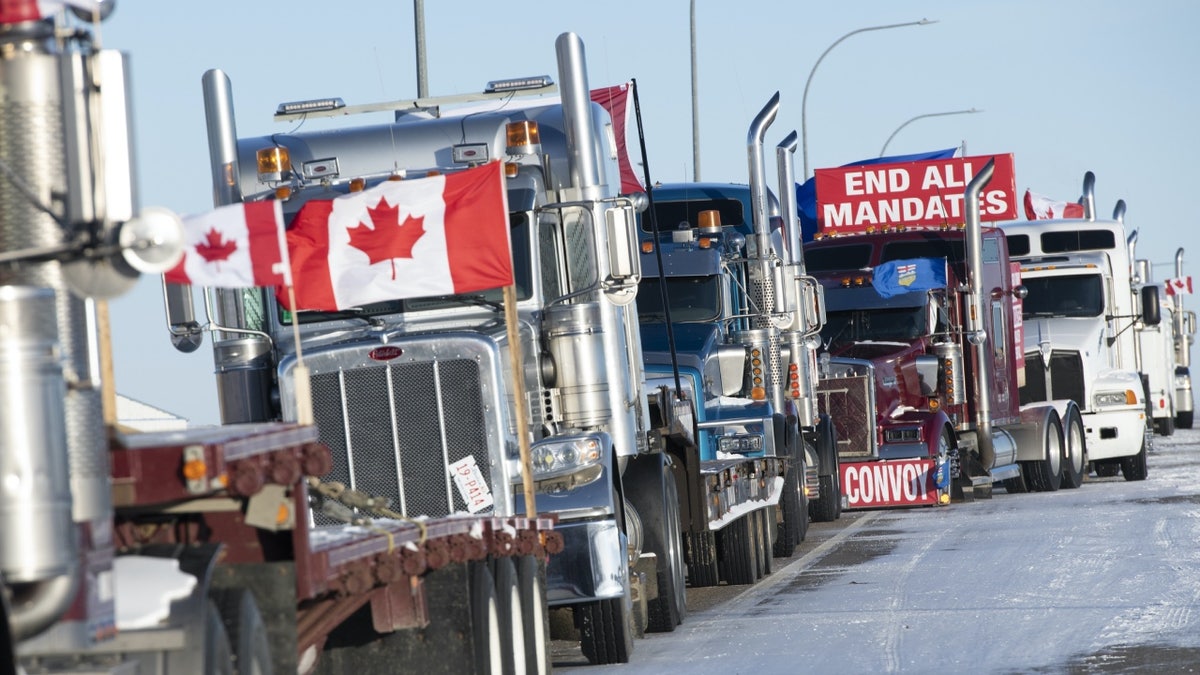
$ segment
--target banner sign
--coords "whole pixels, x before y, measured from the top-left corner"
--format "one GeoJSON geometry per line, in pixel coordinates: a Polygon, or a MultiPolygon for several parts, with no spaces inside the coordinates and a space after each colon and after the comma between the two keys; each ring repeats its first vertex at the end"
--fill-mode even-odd
{"type": "Polygon", "coordinates": [[[886,226],[959,226],[966,220],[963,202],[965,187],[990,158],[995,160],[993,176],[980,194],[980,218],[985,222],[1017,219],[1018,209],[1012,154],[1000,154],[902,163],[855,166],[815,170],[815,179],[819,230],[825,234],[862,232],[886,226]]]}
{"type": "Polygon", "coordinates": [[[844,463],[840,464],[842,494],[846,499],[846,508],[852,509],[938,505],[938,490],[935,484],[936,463],[932,459],[916,458],[903,460],[844,463]]]}

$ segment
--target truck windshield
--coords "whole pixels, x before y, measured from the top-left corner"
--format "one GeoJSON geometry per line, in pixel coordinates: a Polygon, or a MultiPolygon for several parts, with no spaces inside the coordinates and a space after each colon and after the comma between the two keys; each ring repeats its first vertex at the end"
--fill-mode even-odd
{"type": "Polygon", "coordinates": [[[844,310],[828,313],[825,327],[821,331],[822,342],[827,346],[864,341],[911,342],[924,334],[925,306],[908,307],[844,310]]]}
{"type": "Polygon", "coordinates": [[[1028,291],[1028,295],[1023,299],[1023,316],[1027,318],[1048,317],[1100,317],[1104,312],[1103,279],[1099,274],[1082,275],[1034,277],[1023,277],[1022,282],[1028,291]]]}
{"type": "MultiPolygon", "coordinates": [[[[672,322],[706,322],[718,320],[721,315],[721,305],[719,276],[701,276],[699,277],[674,277],[665,279],[672,322]]],[[[664,322],[666,317],[663,310],[660,279],[656,278],[647,278],[640,281],[637,299],[639,319],[646,322],[664,322]]]]}
{"type": "MultiPolygon", "coordinates": [[[[468,306],[481,306],[502,309],[502,289],[498,288],[468,295],[383,301],[339,311],[300,311],[299,316],[300,323],[313,323],[351,318],[361,318],[370,322],[370,317],[407,312],[432,310],[468,306]]],[[[518,300],[531,298],[532,278],[530,247],[530,230],[528,214],[523,212],[509,213],[514,278],[518,300]]],[[[279,321],[285,324],[291,322],[290,312],[279,306],[279,321]]]]}

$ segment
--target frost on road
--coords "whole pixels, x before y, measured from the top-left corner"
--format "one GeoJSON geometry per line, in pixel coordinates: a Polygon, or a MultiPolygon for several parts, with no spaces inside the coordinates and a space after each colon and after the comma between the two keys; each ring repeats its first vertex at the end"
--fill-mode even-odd
{"type": "Polygon", "coordinates": [[[1007,672],[1200,672],[1200,430],[1180,430],[1172,437],[1153,437],[1149,477],[1144,483],[1091,476],[1079,490],[1010,495],[998,487],[993,499],[936,508],[872,512],[843,521],[820,546],[806,547],[787,566],[726,602],[692,613],[674,633],[651,635],[637,642],[630,665],[586,668],[589,672],[656,673],[684,668],[690,675],[750,673],[1007,672]]]}

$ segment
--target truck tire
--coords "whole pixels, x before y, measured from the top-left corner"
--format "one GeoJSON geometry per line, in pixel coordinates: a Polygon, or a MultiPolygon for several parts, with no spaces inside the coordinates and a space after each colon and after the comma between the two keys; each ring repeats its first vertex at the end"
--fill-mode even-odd
{"type": "Polygon", "coordinates": [[[552,669],[552,656],[550,648],[550,627],[544,574],[540,572],[538,559],[533,554],[519,557],[516,563],[518,584],[525,623],[524,637],[527,672],[531,675],[549,675],[552,669]]]}
{"type": "Polygon", "coordinates": [[[220,610],[214,601],[209,598],[205,622],[204,645],[204,665],[202,671],[205,675],[234,675],[233,658],[233,652],[229,638],[222,620],[220,610]]]}
{"type": "Polygon", "coordinates": [[[1061,422],[1055,414],[1050,423],[1046,425],[1043,443],[1044,455],[1042,459],[1021,463],[1023,476],[1026,484],[1031,490],[1039,492],[1052,491],[1057,491],[1061,484],[1063,449],[1064,443],[1061,422]]]}
{"type": "Polygon", "coordinates": [[[1181,429],[1193,429],[1193,423],[1194,411],[1180,411],[1175,418],[1175,427],[1181,429]]]}
{"type": "Polygon", "coordinates": [[[574,610],[575,622],[580,634],[581,651],[590,663],[599,665],[617,663],[628,663],[633,649],[633,622],[631,600],[628,593],[621,597],[607,599],[576,606],[574,610]]]}
{"type": "Polygon", "coordinates": [[[657,596],[648,600],[647,631],[652,632],[671,632],[681,623],[686,615],[686,581],[687,567],[684,554],[679,495],[676,480],[667,455],[640,458],[637,462],[654,462],[654,466],[627,468],[624,480],[626,495],[631,501],[642,522],[643,550],[655,554],[657,562],[655,569],[657,596]]]}
{"type": "Polygon", "coordinates": [[[498,602],[494,579],[487,563],[483,561],[471,561],[469,565],[470,582],[471,630],[473,641],[474,672],[481,675],[501,675],[504,665],[502,640],[498,602]]]}
{"type": "Polygon", "coordinates": [[[688,532],[687,537],[687,551],[688,555],[687,568],[688,581],[693,588],[717,586],[720,580],[716,539],[715,533],[707,530],[688,532]]]}
{"type": "Polygon", "coordinates": [[[1123,476],[1126,481],[1138,481],[1145,480],[1148,476],[1147,452],[1144,437],[1139,452],[1133,456],[1120,459],[1120,468],[1123,476]]]}
{"type": "Polygon", "coordinates": [[[492,560],[491,566],[496,592],[503,665],[503,674],[508,675],[523,675],[528,671],[529,665],[526,660],[525,636],[527,626],[517,573],[513,558],[508,556],[502,556],[492,560]]]}
{"type": "MultiPolygon", "coordinates": [[[[9,609],[5,593],[0,590],[0,675],[13,675],[17,672],[15,642],[10,624],[9,609]]],[[[0,589],[4,588],[4,576],[0,573],[0,589]]]]}
{"type": "Polygon", "coordinates": [[[1080,413],[1076,407],[1072,406],[1068,409],[1067,417],[1064,421],[1064,436],[1061,488],[1066,489],[1075,489],[1081,487],[1086,470],[1086,453],[1084,429],[1080,413]]]}
{"type": "Polygon", "coordinates": [[[803,456],[798,456],[799,464],[796,463],[797,455],[793,455],[793,460],[786,472],[779,503],[781,521],[778,525],[778,532],[772,553],[776,557],[789,557],[794,554],[795,548],[806,538],[809,514],[808,502],[799,478],[804,474],[803,456]]]}
{"type": "Polygon", "coordinates": [[[731,585],[753,585],[758,579],[757,543],[754,534],[755,517],[753,513],[742,515],[717,533],[717,544],[720,574],[721,578],[731,585]]]}
{"type": "Polygon", "coordinates": [[[762,508],[753,512],[753,523],[756,541],[757,574],[760,579],[770,575],[773,571],[773,558],[770,534],[773,529],[773,520],[768,518],[770,508],[762,508]]]}
{"type": "Polygon", "coordinates": [[[1172,436],[1175,431],[1175,417],[1167,417],[1165,418],[1157,418],[1154,420],[1155,430],[1159,435],[1166,437],[1172,436]]]}
{"type": "Polygon", "coordinates": [[[233,672],[239,675],[270,675],[273,671],[269,639],[257,602],[252,591],[246,588],[231,587],[210,589],[210,596],[217,608],[231,646],[234,660],[233,672]]]}
{"type": "Polygon", "coordinates": [[[840,518],[842,505],[842,496],[840,484],[840,468],[837,457],[836,440],[836,433],[831,420],[825,418],[819,426],[818,439],[818,455],[821,459],[822,464],[819,477],[819,498],[809,502],[810,515],[813,522],[831,522],[840,518]]]}

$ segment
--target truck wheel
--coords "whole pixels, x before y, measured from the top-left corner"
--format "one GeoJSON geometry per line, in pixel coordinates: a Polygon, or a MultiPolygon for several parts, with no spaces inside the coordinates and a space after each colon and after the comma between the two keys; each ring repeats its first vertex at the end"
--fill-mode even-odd
{"type": "Polygon", "coordinates": [[[1147,453],[1144,437],[1140,449],[1137,454],[1131,457],[1125,457],[1120,460],[1120,466],[1123,477],[1127,481],[1138,481],[1145,480],[1148,476],[1147,453]]]}
{"type": "Polygon", "coordinates": [[[503,668],[504,675],[522,675],[528,671],[525,645],[526,621],[516,568],[512,557],[502,556],[492,560],[492,569],[497,599],[497,610],[499,621],[498,633],[501,637],[503,668]]]}
{"type": "Polygon", "coordinates": [[[607,599],[576,606],[574,610],[576,625],[579,630],[582,652],[591,664],[628,663],[633,649],[633,620],[629,594],[622,597],[607,599]]]}
{"type": "Polygon", "coordinates": [[[745,514],[728,525],[717,533],[717,546],[721,578],[731,585],[745,585],[754,584],[758,579],[757,547],[754,536],[753,525],[753,514],[745,514]]]}
{"type": "Polygon", "coordinates": [[[1063,448],[1063,434],[1060,420],[1055,415],[1045,429],[1045,437],[1043,443],[1044,455],[1042,459],[1028,462],[1022,462],[1022,471],[1026,484],[1034,491],[1057,491],[1061,484],[1063,448]]]}
{"type": "Polygon", "coordinates": [[[809,514],[808,502],[799,478],[804,472],[803,458],[801,456],[799,466],[793,462],[786,472],[780,500],[780,510],[782,516],[772,554],[777,557],[789,557],[794,553],[795,549],[806,536],[809,514]]]}
{"type": "Polygon", "coordinates": [[[827,463],[832,466],[821,466],[819,470],[826,472],[819,476],[819,498],[808,505],[813,522],[831,522],[840,518],[842,505],[842,494],[840,486],[840,468],[837,457],[836,434],[832,421],[825,419],[821,423],[818,435],[818,455],[823,463],[827,463]]]}
{"type": "Polygon", "coordinates": [[[1085,448],[1085,439],[1083,426],[1080,414],[1077,408],[1071,406],[1064,424],[1064,437],[1061,488],[1068,489],[1075,489],[1081,487],[1086,471],[1085,448]]]}
{"type": "Polygon", "coordinates": [[[204,640],[204,667],[202,672],[208,675],[234,675],[232,647],[218,608],[215,602],[210,599],[208,603],[204,640]]]}
{"type": "Polygon", "coordinates": [[[232,587],[210,590],[210,597],[216,605],[232,648],[234,659],[234,673],[241,675],[271,675],[273,669],[269,641],[264,623],[253,592],[245,588],[232,587]]]}
{"type": "Polygon", "coordinates": [[[1193,426],[1194,411],[1180,411],[1175,418],[1175,427],[1181,429],[1191,429],[1193,426]]]}
{"type": "Polygon", "coordinates": [[[759,579],[764,578],[773,572],[773,557],[771,549],[770,532],[768,528],[774,525],[773,521],[768,519],[769,507],[754,511],[752,523],[754,528],[756,543],[757,572],[759,579]]]}
{"type": "MultiPolygon", "coordinates": [[[[16,655],[13,633],[10,624],[8,605],[4,591],[0,591],[0,675],[11,675],[17,672],[16,655]]],[[[4,589],[4,577],[0,573],[0,589],[4,589]]]]}
{"type": "Polygon", "coordinates": [[[470,572],[470,595],[472,622],[471,631],[473,639],[475,672],[484,675],[500,675],[503,671],[503,652],[498,603],[493,576],[486,562],[480,561],[469,562],[470,572]]]}
{"type": "Polygon", "coordinates": [[[518,584],[523,615],[525,621],[524,638],[527,672],[531,675],[548,675],[552,669],[549,629],[549,617],[544,576],[540,574],[538,561],[535,556],[527,555],[519,558],[516,563],[518,584]]]}
{"type": "Polygon", "coordinates": [[[716,536],[711,530],[689,532],[687,536],[688,548],[687,574],[690,585],[695,588],[717,586],[720,580],[716,536]]]}
{"type": "Polygon", "coordinates": [[[647,630],[651,632],[670,632],[682,622],[686,614],[686,580],[687,568],[684,558],[679,493],[674,473],[667,456],[639,458],[638,462],[654,464],[628,468],[624,478],[625,492],[642,522],[643,550],[656,555],[655,576],[658,591],[657,597],[648,599],[647,630]]]}
{"type": "Polygon", "coordinates": [[[1174,417],[1168,417],[1164,418],[1158,418],[1154,420],[1156,433],[1165,437],[1173,436],[1175,429],[1175,421],[1174,417]]]}

